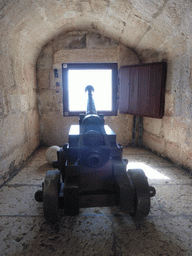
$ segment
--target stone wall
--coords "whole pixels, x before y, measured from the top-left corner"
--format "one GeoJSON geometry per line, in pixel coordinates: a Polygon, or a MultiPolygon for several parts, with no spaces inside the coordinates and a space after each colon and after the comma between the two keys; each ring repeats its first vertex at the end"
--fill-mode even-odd
{"type": "MultiPolygon", "coordinates": [[[[186,2],[181,4],[181,2],[168,2],[161,13],[160,12],[153,24],[153,31],[154,37],[151,35],[149,46],[145,48],[140,56],[143,62],[157,62],[163,60],[167,61],[167,75],[165,101],[165,113],[163,119],[144,118],[144,126],[143,138],[144,146],[170,159],[174,162],[187,168],[192,169],[192,91],[191,68],[191,31],[188,27],[190,20],[189,14],[192,10],[192,5],[186,2]],[[162,45],[160,47],[162,51],[159,50],[159,45],[162,45]]],[[[148,41],[149,39],[146,35],[143,41],[148,41]]]]}
{"type": "Polygon", "coordinates": [[[34,56],[31,59],[31,55],[27,55],[24,64],[22,54],[15,59],[14,56],[16,53],[17,42],[13,43],[12,41],[6,43],[6,36],[1,40],[2,52],[0,62],[0,140],[0,185],[12,175],[17,170],[39,145],[40,138],[39,115],[37,105],[36,80],[36,64],[34,56]]]}
{"type": "MultiPolygon", "coordinates": [[[[57,145],[62,146],[63,144],[68,142],[68,133],[71,124],[78,124],[78,117],[63,117],[63,100],[62,77],[62,63],[118,63],[119,67],[122,65],[130,65],[139,63],[138,57],[128,48],[121,44],[117,41],[101,35],[84,31],[78,32],[79,31],[74,31],[69,33],[61,35],[50,41],[42,50],[37,62],[37,75],[38,97],[38,101],[40,117],[41,135],[41,139],[43,144],[51,146],[52,145],[57,145]],[[58,69],[58,78],[54,78],[54,69],[58,69]]],[[[131,143],[132,135],[132,122],[133,117],[129,115],[122,115],[118,114],[118,116],[110,117],[105,117],[105,123],[111,127],[117,135],[117,140],[119,144],[127,145],[131,143]]]]}
{"type": "MultiPolygon", "coordinates": [[[[192,95],[190,77],[189,58],[186,54],[186,52],[181,53],[181,55],[175,57],[176,52],[170,52],[167,56],[168,70],[166,87],[165,102],[165,113],[163,118],[161,119],[144,118],[143,125],[144,130],[143,134],[143,138],[144,146],[153,150],[161,155],[170,159],[174,162],[187,168],[191,169],[192,163],[192,138],[191,140],[192,130],[191,128],[192,124],[192,95]]],[[[156,58],[148,59],[147,62],[155,61],[159,61],[159,56],[156,56],[156,58]]]]}

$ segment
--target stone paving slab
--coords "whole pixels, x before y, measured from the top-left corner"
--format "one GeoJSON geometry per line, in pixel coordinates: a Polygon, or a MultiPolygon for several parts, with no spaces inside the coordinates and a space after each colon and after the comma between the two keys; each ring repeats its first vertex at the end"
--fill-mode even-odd
{"type": "Polygon", "coordinates": [[[30,158],[28,162],[27,162],[25,167],[32,167],[36,166],[39,167],[39,166],[47,163],[47,161],[45,156],[46,150],[49,148],[47,147],[41,147],[43,148],[39,148],[30,158]]]}
{"type": "Polygon", "coordinates": [[[20,186],[14,185],[16,186],[5,186],[0,189],[0,202],[1,206],[0,211],[0,216],[43,216],[43,209],[42,204],[35,201],[34,196],[35,192],[39,189],[40,189],[40,186],[20,186]]]}
{"type": "Polygon", "coordinates": [[[141,163],[129,163],[127,169],[143,169],[143,170],[148,178],[149,185],[150,184],[154,184],[152,185],[159,184],[179,184],[177,185],[191,184],[192,186],[192,175],[186,171],[175,167],[169,166],[171,167],[151,167],[148,165],[141,163]]]}
{"type": "Polygon", "coordinates": [[[192,185],[188,184],[189,185],[170,185],[164,186],[160,185],[156,185],[156,197],[158,201],[161,206],[166,212],[167,214],[174,215],[192,215],[192,185]]]}
{"type": "Polygon", "coordinates": [[[38,217],[34,218],[30,217],[4,217],[0,216],[0,254],[1,256],[8,255],[12,255],[12,253],[26,249],[31,241],[38,233],[43,221],[43,217],[38,217]]]}
{"type": "Polygon", "coordinates": [[[129,169],[129,164],[136,163],[134,164],[142,163],[147,165],[151,167],[164,167],[164,168],[173,166],[173,164],[169,161],[153,154],[154,155],[150,154],[152,155],[130,155],[126,157],[126,156],[124,157],[128,159],[128,167],[129,169]]]}
{"type": "Polygon", "coordinates": [[[191,221],[182,217],[177,217],[173,218],[162,216],[164,217],[153,217],[153,218],[149,216],[143,220],[139,222],[133,222],[128,215],[122,217],[116,218],[113,223],[114,223],[116,238],[117,236],[118,246],[117,244],[118,251],[117,255],[136,255],[189,255],[192,251],[191,245],[192,239],[190,235],[191,231],[190,224],[191,226],[191,221]],[[184,237],[188,237],[185,241],[184,237]]]}
{"type": "Polygon", "coordinates": [[[39,232],[30,246],[21,253],[16,255],[43,255],[191,255],[192,251],[190,246],[192,241],[190,236],[191,228],[191,220],[180,217],[171,218],[159,217],[150,217],[138,222],[134,222],[130,216],[123,214],[110,214],[112,215],[94,214],[93,209],[89,209],[89,214],[81,214],[75,217],[64,216],[58,225],[54,226],[49,225],[45,222],[43,223],[39,232]],[[188,236],[188,240],[184,238],[188,236]]]}
{"type": "Polygon", "coordinates": [[[156,167],[153,167],[152,170],[157,172],[160,174],[162,174],[166,177],[156,179],[150,178],[149,177],[149,182],[155,184],[175,184],[181,185],[190,184],[192,185],[192,175],[186,171],[185,170],[174,167],[164,168],[165,167],[160,168],[156,167]]]}
{"type": "Polygon", "coordinates": [[[7,184],[32,184],[41,185],[45,178],[45,175],[48,170],[52,170],[54,169],[50,164],[46,163],[43,164],[39,163],[39,165],[35,166],[26,167],[20,171],[17,175],[12,178],[7,184]]]}

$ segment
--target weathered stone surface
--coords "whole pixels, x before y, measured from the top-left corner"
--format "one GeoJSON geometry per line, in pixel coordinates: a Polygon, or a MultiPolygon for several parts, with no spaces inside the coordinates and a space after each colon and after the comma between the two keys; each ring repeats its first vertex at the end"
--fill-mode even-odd
{"type": "Polygon", "coordinates": [[[167,117],[164,117],[163,130],[163,134],[165,138],[166,141],[173,142],[180,144],[180,143],[183,144],[185,142],[186,138],[186,134],[185,130],[186,128],[182,121],[175,118],[176,119],[171,119],[167,117]]]}
{"type": "Polygon", "coordinates": [[[118,57],[117,54],[117,48],[115,49],[92,49],[82,50],[78,49],[70,50],[61,50],[55,53],[54,58],[54,63],[90,63],[95,62],[93,63],[105,62],[103,63],[111,62],[112,60],[117,62],[118,57]]]}
{"type": "Polygon", "coordinates": [[[147,148],[149,148],[155,151],[156,152],[157,152],[163,156],[166,156],[165,147],[166,144],[162,137],[158,137],[155,135],[148,133],[144,131],[143,134],[143,145],[147,148]]]}
{"type": "Polygon", "coordinates": [[[102,36],[103,35],[97,34],[89,33],[91,34],[87,34],[86,39],[87,48],[97,49],[98,48],[103,48],[101,49],[106,48],[117,48],[117,47],[119,43],[116,41],[110,38],[102,36]]]}
{"type": "Polygon", "coordinates": [[[174,112],[174,99],[173,95],[169,92],[170,93],[166,93],[165,96],[165,101],[164,112],[165,116],[172,116],[174,112]]]}
{"type": "Polygon", "coordinates": [[[50,86],[50,70],[48,69],[42,69],[41,71],[41,68],[38,72],[37,83],[38,88],[49,88],[50,86]]]}
{"type": "MultiPolygon", "coordinates": [[[[41,88],[47,88],[48,73],[53,69],[53,59],[57,52],[74,49],[74,55],[63,55],[60,61],[77,62],[84,61],[77,51],[86,50],[86,46],[91,50],[87,55],[90,61],[116,61],[124,65],[136,63],[134,58],[127,62],[129,55],[125,50],[119,51],[122,44],[135,52],[143,62],[167,61],[168,67],[165,103],[165,119],[160,122],[153,121],[153,127],[146,126],[146,132],[144,127],[143,139],[144,145],[165,155],[171,156],[173,161],[177,161],[177,152],[169,152],[169,148],[181,148],[180,152],[182,161],[181,163],[191,168],[191,147],[189,129],[192,120],[191,101],[191,75],[192,31],[191,27],[192,19],[191,13],[192,9],[192,1],[171,1],[157,0],[153,1],[147,0],[143,1],[135,0],[104,1],[104,0],[83,2],[66,0],[66,1],[16,1],[11,0],[1,2],[0,27],[1,76],[0,80],[2,97],[0,101],[2,106],[0,110],[1,126],[2,130],[0,141],[3,141],[1,152],[6,151],[6,158],[10,161],[1,171],[0,175],[7,173],[9,164],[15,160],[22,162],[23,156],[27,156],[26,151],[26,142],[28,147],[35,149],[29,134],[24,136],[19,147],[21,151],[18,155],[14,153],[18,142],[14,138],[11,144],[9,136],[12,131],[13,121],[21,119],[21,131],[25,130],[26,122],[22,121],[33,108],[37,111],[36,90],[36,67],[39,72],[38,83],[41,88]],[[97,50],[105,51],[110,58],[99,56],[97,50]],[[170,121],[176,118],[184,119],[183,124],[170,121]],[[159,135],[160,126],[163,127],[163,134],[159,135]],[[5,132],[4,129],[10,129],[11,132],[5,132]],[[118,51],[114,50],[117,43],[118,51]],[[85,32],[88,36],[85,41],[85,32]],[[99,39],[97,35],[102,35],[99,39]]],[[[126,144],[130,139],[130,128],[126,135],[121,135],[126,144]]],[[[56,80],[52,79],[49,86],[55,89],[56,80]]],[[[39,127],[35,127],[36,136],[35,143],[37,145],[39,127]]],[[[0,166],[4,165],[4,153],[1,161],[0,166]]],[[[60,114],[62,112],[62,104],[59,103],[60,114]]],[[[144,123],[150,123],[147,118],[144,118],[144,123]]],[[[21,138],[19,131],[17,136],[21,138]]],[[[32,151],[28,148],[27,153],[32,151]]],[[[61,80],[56,82],[62,84],[61,80]]],[[[16,134],[18,125],[16,123],[16,134]]],[[[32,117],[37,118],[37,114],[32,117]]]]}
{"type": "Polygon", "coordinates": [[[146,132],[151,133],[157,136],[160,136],[162,131],[162,120],[160,119],[156,119],[158,120],[151,118],[146,118],[148,119],[144,119],[143,125],[146,132]]]}
{"type": "Polygon", "coordinates": [[[68,142],[68,135],[70,127],[73,124],[78,124],[78,117],[68,117],[64,118],[60,112],[58,112],[50,111],[49,114],[45,113],[41,115],[41,119],[40,124],[41,124],[41,128],[43,131],[41,135],[41,138],[44,144],[52,146],[53,145],[62,146],[66,143],[68,142]]]}

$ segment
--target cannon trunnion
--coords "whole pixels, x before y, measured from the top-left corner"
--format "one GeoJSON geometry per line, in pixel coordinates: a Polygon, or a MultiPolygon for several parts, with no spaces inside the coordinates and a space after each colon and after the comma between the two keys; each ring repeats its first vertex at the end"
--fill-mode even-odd
{"type": "Polygon", "coordinates": [[[42,191],[37,191],[34,198],[39,202],[43,202],[44,216],[48,222],[55,222],[59,220],[59,208],[63,208],[66,215],[78,215],[80,207],[93,207],[110,206],[119,205],[120,211],[128,213],[135,217],[144,217],[149,214],[150,206],[150,198],[155,195],[155,188],[150,186],[143,170],[139,169],[126,170],[128,159],[122,159],[123,147],[116,143],[116,135],[108,126],[104,124],[104,117],[101,115],[97,115],[92,94],[95,89],[91,86],[87,86],[85,91],[88,91],[87,111],[85,115],[80,115],[79,121],[79,125],[72,125],[69,132],[69,141],[57,153],[57,161],[53,162],[53,166],[58,168],[58,170],[52,170],[47,172],[44,183],[42,185],[42,191]]]}

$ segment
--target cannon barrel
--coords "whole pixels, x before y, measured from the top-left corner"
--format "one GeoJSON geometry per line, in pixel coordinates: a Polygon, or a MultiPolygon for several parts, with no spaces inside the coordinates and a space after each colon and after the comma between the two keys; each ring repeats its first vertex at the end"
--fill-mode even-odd
{"type": "Polygon", "coordinates": [[[86,114],[88,115],[89,114],[97,114],[94,101],[93,97],[94,87],[90,85],[87,85],[85,89],[85,92],[89,91],[88,92],[87,106],[87,110],[86,114]]]}
{"type": "Polygon", "coordinates": [[[86,114],[83,118],[81,125],[81,128],[82,140],[79,140],[79,148],[82,148],[79,152],[80,165],[83,166],[91,168],[97,168],[101,167],[106,164],[109,160],[110,156],[110,152],[111,152],[107,136],[105,136],[106,134],[104,128],[104,119],[97,114],[93,97],[94,87],[90,85],[86,85],[85,92],[88,92],[87,106],[87,110],[86,114]]]}

